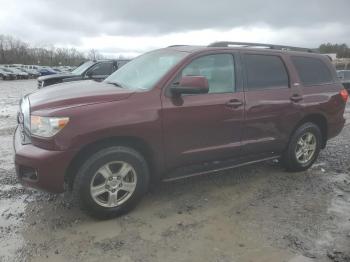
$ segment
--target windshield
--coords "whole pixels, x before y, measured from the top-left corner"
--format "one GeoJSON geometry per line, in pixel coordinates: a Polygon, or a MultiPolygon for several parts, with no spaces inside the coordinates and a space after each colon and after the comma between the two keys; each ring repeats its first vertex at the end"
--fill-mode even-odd
{"type": "Polygon", "coordinates": [[[94,62],[92,61],[88,61],[84,63],[72,71],[71,73],[75,75],[80,75],[85,72],[88,68],[94,64],[94,62]]]}
{"type": "Polygon", "coordinates": [[[184,57],[188,53],[171,50],[159,50],[150,52],[140,56],[134,59],[125,65],[107,78],[104,82],[110,83],[114,83],[119,85],[124,88],[133,89],[137,89],[148,90],[152,88],[161,78],[166,73],[184,57]]]}

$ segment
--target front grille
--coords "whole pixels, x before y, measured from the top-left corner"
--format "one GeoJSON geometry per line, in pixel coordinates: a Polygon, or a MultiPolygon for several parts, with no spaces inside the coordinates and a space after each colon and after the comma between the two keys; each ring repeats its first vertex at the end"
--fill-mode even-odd
{"type": "Polygon", "coordinates": [[[25,140],[24,125],[24,119],[23,114],[20,109],[17,115],[17,119],[19,131],[21,138],[21,140],[22,144],[23,144],[25,140]]]}
{"type": "Polygon", "coordinates": [[[44,81],[39,81],[38,79],[38,89],[42,88],[43,82],[44,81]]]}
{"type": "Polygon", "coordinates": [[[28,97],[24,97],[21,101],[20,104],[20,108],[18,113],[17,118],[18,123],[21,137],[21,143],[23,144],[27,144],[31,143],[30,134],[30,106],[28,97]]]}

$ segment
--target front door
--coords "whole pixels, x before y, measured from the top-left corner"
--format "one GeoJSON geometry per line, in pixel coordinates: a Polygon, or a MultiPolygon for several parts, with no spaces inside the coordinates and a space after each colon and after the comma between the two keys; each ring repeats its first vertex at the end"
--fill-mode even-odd
{"type": "Polygon", "coordinates": [[[229,53],[200,56],[194,59],[186,66],[181,71],[173,82],[173,85],[177,83],[181,77],[185,75],[204,76],[208,79],[209,85],[209,93],[205,94],[191,95],[182,95],[179,99],[169,95],[163,96],[162,101],[163,106],[162,111],[164,138],[164,144],[166,155],[166,163],[168,169],[209,161],[221,160],[227,158],[237,157],[240,155],[241,131],[244,108],[244,94],[239,89],[240,82],[237,78],[237,66],[236,55],[229,53]]]}

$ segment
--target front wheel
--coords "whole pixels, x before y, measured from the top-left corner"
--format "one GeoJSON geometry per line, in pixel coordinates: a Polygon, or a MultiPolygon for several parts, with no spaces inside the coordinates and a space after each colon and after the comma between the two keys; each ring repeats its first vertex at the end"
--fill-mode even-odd
{"type": "Polygon", "coordinates": [[[322,134],[318,126],[312,123],[305,123],[296,129],[291,137],[287,148],[283,156],[283,162],[287,170],[296,172],[305,170],[312,166],[312,165],[316,160],[319,154],[321,148],[322,138],[322,134]]]}
{"type": "Polygon", "coordinates": [[[83,164],[78,173],[74,183],[73,194],[80,207],[94,217],[103,219],[115,217],[130,211],[139,201],[148,188],[149,178],[149,173],[147,163],[140,153],[130,148],[121,146],[117,146],[101,150],[94,154],[83,164]]]}

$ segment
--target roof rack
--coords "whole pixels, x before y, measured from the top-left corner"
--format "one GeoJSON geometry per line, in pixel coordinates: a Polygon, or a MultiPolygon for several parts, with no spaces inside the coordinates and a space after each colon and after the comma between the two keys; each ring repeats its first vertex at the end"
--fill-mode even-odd
{"type": "Polygon", "coordinates": [[[167,48],[176,47],[187,46],[189,45],[183,45],[179,44],[177,45],[173,45],[167,46],[167,48]]]}
{"type": "Polygon", "coordinates": [[[288,51],[298,51],[305,52],[316,53],[319,51],[316,49],[304,48],[280,45],[266,44],[258,43],[240,42],[236,42],[222,41],[220,42],[215,42],[208,45],[208,47],[226,47],[235,46],[251,48],[257,47],[260,48],[265,48],[277,50],[288,51]]]}

